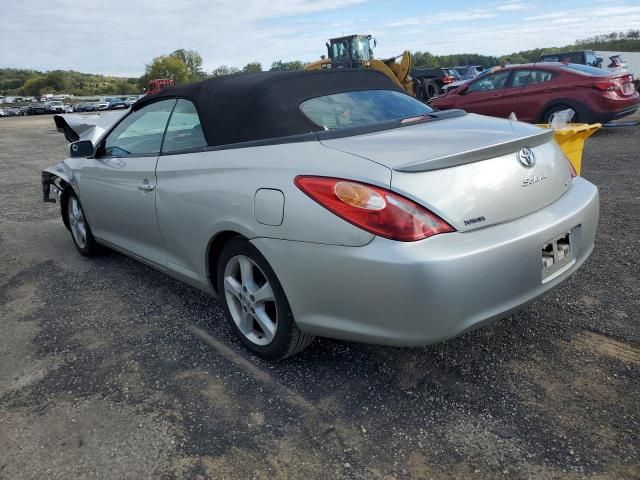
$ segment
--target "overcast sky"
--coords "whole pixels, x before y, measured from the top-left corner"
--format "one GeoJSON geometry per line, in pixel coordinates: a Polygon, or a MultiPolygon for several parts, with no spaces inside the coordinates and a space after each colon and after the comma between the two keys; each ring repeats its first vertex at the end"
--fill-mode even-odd
{"type": "Polygon", "coordinates": [[[61,0],[7,0],[0,5],[0,67],[30,68],[39,70],[70,69],[85,72],[138,77],[153,57],[181,48],[194,49],[202,55],[206,72],[222,64],[240,67],[251,61],[260,61],[266,69],[275,59],[312,61],[325,52],[324,44],[329,37],[352,33],[372,33],[378,40],[376,55],[381,58],[400,54],[404,49],[426,51],[438,54],[470,52],[497,55],[544,46],[561,46],[577,39],[613,31],[640,29],[640,3],[636,0],[578,0],[436,1],[422,0],[386,1],[362,0],[61,0]]]}

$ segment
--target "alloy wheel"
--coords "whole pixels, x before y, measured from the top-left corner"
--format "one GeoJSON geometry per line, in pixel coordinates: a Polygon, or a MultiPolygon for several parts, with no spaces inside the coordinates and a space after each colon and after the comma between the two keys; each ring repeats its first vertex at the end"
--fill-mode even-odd
{"type": "Polygon", "coordinates": [[[236,255],[227,262],[224,272],[224,292],[228,307],[233,320],[240,331],[248,340],[257,345],[268,345],[274,338],[278,325],[278,313],[273,289],[261,268],[252,260],[248,257],[243,255],[236,255]]]}
{"type": "Polygon", "coordinates": [[[72,235],[78,246],[81,249],[85,248],[87,241],[87,228],[84,214],[76,197],[72,196],[69,200],[68,205],[68,217],[72,235]]]}

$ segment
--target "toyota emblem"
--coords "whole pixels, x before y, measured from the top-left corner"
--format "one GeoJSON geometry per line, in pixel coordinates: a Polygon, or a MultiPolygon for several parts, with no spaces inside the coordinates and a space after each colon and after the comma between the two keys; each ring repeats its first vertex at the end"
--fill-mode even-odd
{"type": "Polygon", "coordinates": [[[535,155],[533,151],[528,147],[524,147],[518,151],[517,155],[518,159],[523,166],[530,168],[535,165],[535,155]]]}

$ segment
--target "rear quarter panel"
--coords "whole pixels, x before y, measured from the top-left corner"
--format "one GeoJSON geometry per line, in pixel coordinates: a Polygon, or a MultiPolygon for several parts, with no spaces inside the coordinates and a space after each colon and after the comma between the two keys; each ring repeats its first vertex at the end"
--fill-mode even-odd
{"type": "Polygon", "coordinates": [[[298,175],[332,176],[357,180],[388,188],[391,180],[391,172],[388,168],[359,157],[329,149],[318,142],[298,143],[161,156],[158,161],[157,170],[156,204],[159,223],[168,252],[169,262],[197,273],[201,277],[207,274],[206,251],[211,240],[222,231],[234,231],[250,239],[264,237],[327,244],[354,246],[365,245],[373,239],[373,235],[351,225],[314,202],[294,185],[294,178],[298,175]],[[278,226],[265,225],[257,222],[254,215],[254,198],[257,190],[262,188],[280,190],[284,195],[284,215],[282,224],[278,226]]]}

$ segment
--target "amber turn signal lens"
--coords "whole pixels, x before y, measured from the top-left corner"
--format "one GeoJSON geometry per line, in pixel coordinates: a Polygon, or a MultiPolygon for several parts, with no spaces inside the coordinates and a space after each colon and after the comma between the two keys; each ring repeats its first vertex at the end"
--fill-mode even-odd
{"type": "Polygon", "coordinates": [[[334,190],[337,197],[345,203],[352,206],[369,210],[381,210],[385,208],[386,204],[385,200],[378,193],[364,185],[343,181],[335,183],[334,190]]]}

